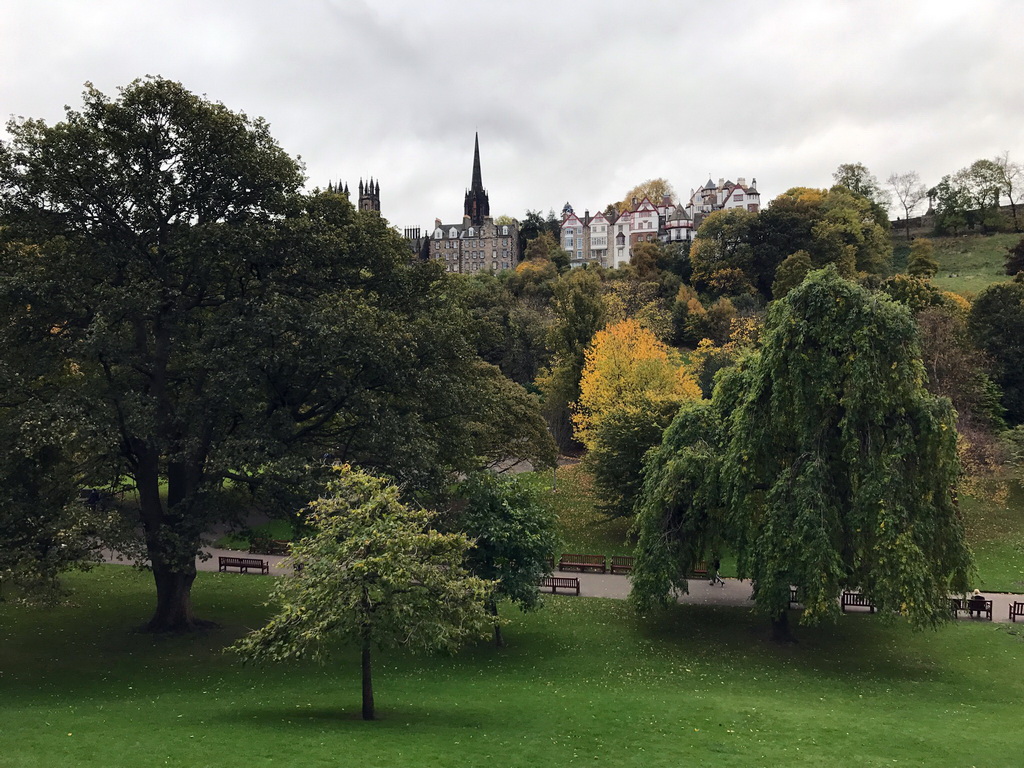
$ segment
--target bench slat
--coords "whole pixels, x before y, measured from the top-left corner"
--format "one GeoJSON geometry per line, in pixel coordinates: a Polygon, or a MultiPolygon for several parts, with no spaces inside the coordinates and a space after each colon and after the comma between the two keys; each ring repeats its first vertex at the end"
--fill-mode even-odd
{"type": "Polygon", "coordinates": [[[602,555],[572,554],[570,553],[561,555],[558,565],[559,570],[572,569],[583,571],[590,568],[597,570],[599,569],[601,573],[607,573],[606,557],[602,555]]]}
{"type": "Polygon", "coordinates": [[[574,589],[577,596],[580,594],[580,583],[578,578],[574,577],[561,577],[547,576],[540,579],[537,585],[541,588],[546,588],[550,587],[552,594],[555,594],[557,589],[574,589]]]}

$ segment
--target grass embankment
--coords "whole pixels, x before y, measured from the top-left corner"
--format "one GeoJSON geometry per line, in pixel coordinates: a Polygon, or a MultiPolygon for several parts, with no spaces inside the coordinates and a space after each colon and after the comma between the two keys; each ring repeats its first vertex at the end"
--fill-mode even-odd
{"type": "Polygon", "coordinates": [[[1024,488],[1015,483],[1009,485],[1009,492],[1005,499],[994,500],[964,496],[960,501],[966,524],[968,540],[974,553],[979,577],[979,588],[986,591],[1024,593],[1024,488]]]}
{"type": "Polygon", "coordinates": [[[979,235],[967,235],[959,237],[930,238],[935,248],[935,257],[939,264],[939,270],[931,280],[937,287],[971,297],[992,284],[1010,280],[1004,269],[1008,249],[1021,240],[1022,234],[1005,233],[985,236],[979,235]]]}
{"type": "Polygon", "coordinates": [[[524,474],[524,479],[539,489],[542,502],[552,508],[559,519],[559,529],[563,542],[563,552],[586,554],[631,555],[633,547],[628,540],[628,534],[633,518],[610,518],[597,510],[592,477],[577,464],[558,468],[553,484],[552,472],[524,474]]]}
{"type": "Polygon", "coordinates": [[[845,616],[833,627],[799,630],[800,644],[781,648],[766,641],[764,623],[745,610],[681,606],[656,618],[640,619],[625,602],[571,597],[549,598],[545,607],[530,615],[515,614],[502,652],[483,642],[453,657],[379,656],[375,671],[380,722],[360,722],[358,650],[343,648],[332,665],[243,666],[221,649],[267,616],[261,605],[273,580],[254,576],[201,573],[195,588],[197,610],[223,627],[195,637],[157,637],[132,632],[151,608],[150,578],[124,567],[109,566],[68,578],[75,605],[46,609],[0,605],[0,674],[3,687],[4,768],[48,766],[228,765],[377,766],[563,766],[567,765],[676,766],[1004,766],[1018,764],[1020,723],[1024,713],[1024,626],[961,622],[937,632],[916,633],[868,615],[845,616]]]}

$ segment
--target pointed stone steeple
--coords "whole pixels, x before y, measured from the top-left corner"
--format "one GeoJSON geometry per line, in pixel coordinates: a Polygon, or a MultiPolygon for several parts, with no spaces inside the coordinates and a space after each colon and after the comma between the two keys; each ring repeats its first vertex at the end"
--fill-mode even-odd
{"type": "Polygon", "coordinates": [[[466,192],[464,210],[464,216],[469,218],[470,222],[475,226],[482,226],[484,217],[489,217],[489,201],[487,193],[483,188],[479,148],[478,132],[475,136],[474,157],[471,188],[466,192]]]}

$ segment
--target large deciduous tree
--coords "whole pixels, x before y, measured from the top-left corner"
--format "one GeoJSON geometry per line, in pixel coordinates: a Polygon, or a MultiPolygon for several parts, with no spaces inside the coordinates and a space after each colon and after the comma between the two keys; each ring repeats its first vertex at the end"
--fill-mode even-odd
{"type": "Polygon", "coordinates": [[[458,485],[451,523],[451,527],[469,537],[475,544],[466,556],[466,566],[472,574],[496,584],[487,601],[487,610],[494,618],[494,637],[496,645],[501,647],[505,644],[498,618],[498,599],[504,597],[524,610],[533,610],[539,603],[538,580],[550,572],[549,560],[560,545],[556,520],[552,512],[539,503],[536,492],[516,476],[502,477],[490,472],[480,472],[472,475],[458,485]]]}
{"type": "Polygon", "coordinates": [[[671,185],[665,178],[656,178],[647,180],[637,185],[628,191],[622,201],[617,204],[617,209],[620,213],[631,209],[635,203],[639,202],[646,198],[655,205],[661,205],[664,196],[673,199],[675,194],[671,185]]]}
{"type": "Polygon", "coordinates": [[[613,515],[631,515],[640,479],[640,473],[644,451],[660,442],[662,432],[682,402],[701,398],[700,387],[686,366],[647,329],[634,320],[628,319],[612,325],[596,334],[592,344],[588,349],[580,385],[580,396],[573,415],[578,437],[587,447],[586,465],[594,474],[598,493],[605,511],[613,515]]]}
{"type": "Polygon", "coordinates": [[[690,250],[690,259],[693,270],[692,278],[696,287],[710,287],[716,276],[730,270],[739,270],[748,281],[748,290],[752,282],[750,278],[754,272],[754,253],[752,236],[758,218],[757,214],[741,209],[726,209],[711,213],[702,221],[690,250]]]}
{"type": "Polygon", "coordinates": [[[843,186],[874,203],[887,213],[891,203],[891,195],[881,185],[875,176],[861,162],[840,164],[832,175],[835,184],[843,186]]]}
{"type": "Polygon", "coordinates": [[[972,305],[968,320],[969,329],[976,345],[986,354],[993,364],[993,377],[1001,391],[1007,419],[1013,425],[1024,423],[1024,283],[1014,282],[991,285],[979,294],[972,305]]]}
{"type": "Polygon", "coordinates": [[[1009,152],[1007,151],[994,159],[995,171],[999,179],[1002,193],[1006,195],[1009,204],[1011,208],[1011,216],[1015,233],[1021,231],[1021,226],[1018,216],[1017,205],[1020,201],[1021,187],[1024,182],[1024,166],[1009,159],[1009,152]]]}
{"type": "Polygon", "coordinates": [[[906,239],[910,241],[910,217],[924,199],[928,198],[928,193],[916,171],[910,171],[905,173],[892,173],[887,180],[904,212],[904,223],[906,239]]]}
{"type": "Polygon", "coordinates": [[[862,588],[885,614],[902,614],[915,626],[933,626],[948,618],[948,593],[966,591],[972,565],[952,491],[958,472],[953,414],[948,400],[930,395],[925,389],[913,318],[907,309],[844,280],[831,268],[813,274],[770,308],[760,351],[719,376],[710,411],[684,409],[667,432],[666,442],[649,458],[638,526],[641,544],[635,583],[647,590],[635,598],[643,602],[661,599],[670,586],[683,584],[688,567],[720,538],[737,550],[739,572],[754,579],[756,608],[772,619],[778,638],[788,637],[787,611],[791,584],[802,589],[803,621],[812,622],[837,615],[840,589],[862,588]]]}
{"type": "Polygon", "coordinates": [[[309,460],[327,453],[387,472],[417,489],[446,486],[452,469],[469,470],[495,458],[494,415],[505,417],[499,431],[519,434],[526,421],[544,431],[535,409],[474,353],[466,326],[472,321],[435,265],[410,263],[404,243],[376,212],[356,212],[342,195],[297,193],[301,169],[271,139],[267,126],[190,93],[175,82],[152,77],[126,86],[114,100],[89,87],[82,108],[52,127],[35,120],[12,122],[0,155],[0,361],[7,372],[2,403],[47,414],[51,443],[67,443],[70,456],[89,457],[86,478],[114,481],[128,476],[138,493],[140,518],[158,595],[151,630],[184,629],[197,624],[190,598],[201,534],[224,513],[218,500],[226,480],[272,511],[293,510],[312,494],[309,460]]]}
{"type": "Polygon", "coordinates": [[[376,477],[344,466],[328,487],[328,493],[311,504],[312,535],[295,543],[290,557],[295,573],[277,580],[271,600],[280,607],[267,624],[236,643],[232,649],[248,660],[277,662],[307,657],[324,662],[339,639],[356,643],[360,647],[362,678],[362,718],[375,720],[372,666],[373,649],[414,649],[453,648],[471,637],[485,637],[491,621],[485,608],[494,584],[467,573],[463,560],[473,544],[463,533],[440,533],[430,527],[434,514],[401,504],[398,489],[376,477]]]}

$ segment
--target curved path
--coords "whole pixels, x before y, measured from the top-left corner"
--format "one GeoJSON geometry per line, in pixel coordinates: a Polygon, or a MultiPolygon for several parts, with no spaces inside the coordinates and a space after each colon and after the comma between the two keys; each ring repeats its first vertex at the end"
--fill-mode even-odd
{"type": "MultiPolygon", "coordinates": [[[[710,585],[706,580],[692,579],[689,583],[689,594],[678,595],[678,602],[682,604],[716,605],[742,607],[751,605],[752,589],[750,581],[726,578],[723,585],[710,585]]],[[[628,576],[595,573],[558,572],[554,574],[579,578],[581,596],[617,599],[625,599],[631,590],[628,576]]],[[[983,597],[993,600],[993,622],[1009,623],[1008,613],[1011,602],[1024,602],[1024,595],[1007,593],[983,593],[983,597]]],[[[197,569],[205,571],[218,571],[218,556],[249,556],[247,552],[209,548],[204,551],[212,557],[206,560],[196,559],[197,569]]],[[[270,562],[271,574],[288,558],[283,556],[267,555],[252,555],[270,562]]],[[[868,611],[861,608],[849,608],[850,613],[868,611]]],[[[960,618],[966,621],[970,619],[961,613],[960,618]]]]}

